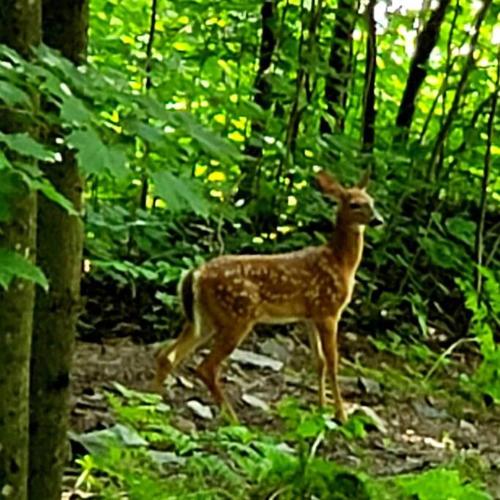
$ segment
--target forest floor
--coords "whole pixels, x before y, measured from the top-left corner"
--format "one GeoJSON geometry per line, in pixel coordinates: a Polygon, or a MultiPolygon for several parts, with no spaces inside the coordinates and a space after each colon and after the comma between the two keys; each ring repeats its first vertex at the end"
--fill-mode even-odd
{"type": "MultiPolygon", "coordinates": [[[[368,339],[351,332],[341,334],[341,388],[348,410],[366,413],[374,423],[365,437],[354,441],[340,436],[333,442],[323,442],[319,454],[338,463],[380,477],[426,470],[440,465],[456,462],[470,469],[486,483],[493,498],[500,498],[500,411],[470,398],[458,382],[464,365],[470,365],[463,354],[454,353],[451,362],[435,365],[435,359],[419,359],[418,351],[411,356],[374,346],[368,339]]],[[[278,431],[283,423],[271,409],[285,397],[293,397],[307,405],[315,405],[317,382],[305,334],[299,325],[274,331],[261,327],[253,332],[227,364],[223,381],[243,425],[278,431]]],[[[105,391],[113,391],[115,382],[136,390],[148,391],[154,370],[154,353],[159,344],[139,345],[127,337],[106,340],[101,343],[78,342],[76,349],[73,382],[71,425],[73,431],[81,433],[110,426],[115,422],[115,417],[109,406],[105,391]]],[[[184,432],[216,428],[221,421],[207,391],[195,377],[192,369],[204,354],[201,349],[165,385],[164,401],[173,409],[172,425],[184,432]]]]}

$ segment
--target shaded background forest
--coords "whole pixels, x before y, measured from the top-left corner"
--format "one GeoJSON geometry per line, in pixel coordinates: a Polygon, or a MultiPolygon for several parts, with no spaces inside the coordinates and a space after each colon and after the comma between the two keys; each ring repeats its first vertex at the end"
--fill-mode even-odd
{"type": "MultiPolygon", "coordinates": [[[[499,146],[492,141],[498,86],[498,7],[491,2],[369,2],[361,7],[355,2],[264,2],[207,4],[198,1],[155,6],[157,19],[151,31],[151,6],[145,3],[93,2],[89,60],[111,79],[120,73],[120,84],[130,96],[143,95],[162,107],[161,111],[110,97],[98,118],[104,139],[127,155],[129,170],[122,173],[111,165],[108,177],[92,171],[88,185],[86,258],[91,270],[84,279],[87,287],[106,284],[102,293],[130,295],[118,316],[131,312],[132,318],[142,317],[140,338],[155,339],[172,330],[169,310],[175,303],[175,285],[181,271],[219,253],[266,253],[284,251],[325,240],[330,227],[331,209],[311,188],[313,172],[321,165],[346,182],[353,182],[364,168],[372,168],[372,192],[388,222],[382,232],[371,232],[350,321],[366,334],[407,341],[424,338],[440,348],[449,346],[476,327],[490,351],[493,332],[498,332],[499,146]],[[475,306],[477,291],[483,299],[475,306]]],[[[104,312],[101,296],[89,300],[86,318],[99,335],[116,326],[115,317],[104,312]]],[[[105,157],[83,158],[81,163],[106,166],[105,157]]]]}

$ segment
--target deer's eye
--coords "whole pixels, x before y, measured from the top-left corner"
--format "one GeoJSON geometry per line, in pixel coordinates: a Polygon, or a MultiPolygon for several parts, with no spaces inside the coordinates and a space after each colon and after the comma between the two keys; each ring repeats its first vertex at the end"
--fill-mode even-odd
{"type": "Polygon", "coordinates": [[[361,204],[356,202],[352,202],[351,204],[350,202],[350,208],[356,210],[354,209],[358,209],[361,208],[361,204]]]}

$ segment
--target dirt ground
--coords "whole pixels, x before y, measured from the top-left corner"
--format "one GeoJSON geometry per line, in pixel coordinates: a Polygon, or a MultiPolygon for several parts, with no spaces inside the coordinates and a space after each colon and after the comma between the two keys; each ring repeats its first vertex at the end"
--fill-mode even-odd
{"type": "MultiPolygon", "coordinates": [[[[352,333],[343,335],[341,381],[342,391],[348,407],[352,411],[357,408],[371,416],[377,424],[364,440],[348,441],[341,438],[325,445],[322,453],[339,463],[360,468],[379,476],[422,471],[461,456],[461,461],[480,471],[495,498],[500,498],[500,411],[468,402],[466,394],[458,394],[453,379],[460,375],[449,370],[438,375],[449,378],[449,390],[434,391],[431,397],[412,383],[412,373],[400,359],[375,349],[366,340],[352,333]],[[371,377],[366,373],[383,373],[385,369],[401,375],[397,384],[385,384],[383,377],[371,377]]],[[[226,366],[223,381],[242,423],[270,429],[280,425],[268,410],[285,396],[293,396],[312,405],[316,400],[316,379],[305,337],[298,326],[285,333],[253,332],[226,366]]],[[[145,391],[149,389],[154,370],[154,353],[158,344],[140,345],[127,338],[105,340],[101,343],[78,342],[74,370],[71,421],[72,430],[82,432],[105,427],[113,423],[114,418],[107,405],[104,390],[112,388],[112,382],[118,382],[128,387],[145,391]]],[[[166,384],[164,399],[175,411],[174,424],[183,430],[218,426],[217,412],[206,389],[195,377],[192,369],[204,354],[203,350],[194,355],[166,384]]]]}

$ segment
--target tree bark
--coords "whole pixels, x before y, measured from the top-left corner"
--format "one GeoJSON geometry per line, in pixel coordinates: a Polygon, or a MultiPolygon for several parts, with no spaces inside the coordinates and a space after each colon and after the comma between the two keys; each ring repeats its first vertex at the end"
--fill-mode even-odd
{"type": "MultiPolygon", "coordinates": [[[[34,289],[33,284],[21,279],[14,279],[7,290],[0,288],[0,393],[2,400],[0,404],[0,491],[5,498],[16,500],[25,500],[27,493],[28,461],[29,389],[29,361],[33,314],[34,289]]],[[[16,251],[33,260],[35,256],[36,212],[36,198],[21,181],[15,198],[9,202],[10,218],[0,221],[0,250],[16,251]]],[[[0,43],[5,44],[27,56],[31,46],[38,44],[40,40],[40,5],[38,1],[28,0],[3,0],[0,4],[0,43]]],[[[11,133],[25,131],[26,127],[15,114],[8,111],[1,111],[0,116],[0,130],[11,133]]],[[[7,175],[16,176],[3,171],[1,182],[5,182],[7,175]]]]}
{"type": "MultiPolygon", "coordinates": [[[[260,106],[263,110],[269,110],[272,104],[271,87],[266,74],[271,66],[273,54],[277,43],[276,30],[276,26],[278,22],[277,0],[264,0],[261,11],[262,32],[260,50],[259,66],[254,83],[254,102],[260,106]]],[[[253,130],[261,132],[263,128],[263,123],[256,122],[253,126],[253,130]]],[[[263,149],[253,150],[249,149],[247,153],[253,156],[260,155],[263,149]]]]}
{"type": "Polygon", "coordinates": [[[363,121],[363,152],[372,153],[375,139],[375,121],[376,117],[375,102],[376,59],[376,28],[375,24],[374,11],[376,0],[370,0],[366,13],[368,31],[367,32],[366,60],[365,73],[365,86],[363,104],[364,104],[363,121]]]}
{"type": "Polygon", "coordinates": [[[355,26],[357,14],[357,0],[339,0],[338,2],[336,18],[333,30],[329,58],[329,66],[330,70],[325,82],[325,98],[327,106],[327,112],[335,121],[336,126],[333,130],[328,121],[324,117],[321,121],[320,128],[321,133],[331,133],[335,131],[343,131],[345,120],[345,110],[347,99],[347,90],[352,73],[351,63],[352,43],[352,36],[355,26]]]}
{"type": "MultiPolygon", "coordinates": [[[[157,0],[152,0],[151,7],[150,25],[148,39],[146,49],[146,64],[145,71],[146,75],[145,84],[145,93],[148,94],[152,86],[152,75],[151,77],[153,60],[153,48],[156,31],[157,5],[157,0]]],[[[139,207],[145,211],[147,207],[147,201],[149,190],[149,180],[147,174],[143,172],[142,179],[142,183],[139,202],[139,207]]],[[[145,162],[149,153],[149,148],[146,142],[145,149],[144,162],[145,162]]]]}
{"type": "MultiPolygon", "coordinates": [[[[70,370],[73,352],[76,324],[80,301],[80,277],[83,237],[81,218],[69,214],[60,207],[44,197],[39,197],[37,241],[38,262],[49,281],[50,289],[48,293],[37,290],[31,361],[30,416],[30,458],[29,499],[59,500],[61,496],[61,484],[63,468],[67,459],[67,428],[70,370]]],[[[43,0],[42,22],[44,43],[61,51],[63,55],[75,63],[84,62],[87,42],[88,10],[88,0],[43,0]]],[[[42,170],[58,191],[74,204],[76,210],[80,212],[83,184],[73,153],[65,149],[62,153],[62,161],[56,164],[41,165],[42,170]]],[[[59,132],[54,129],[49,140],[54,140],[59,132]]]]}
{"type": "MultiPolygon", "coordinates": [[[[271,85],[267,73],[271,65],[273,56],[277,43],[277,37],[276,32],[278,21],[277,0],[264,0],[261,9],[261,23],[262,31],[260,47],[259,65],[254,82],[254,102],[259,105],[261,109],[265,111],[270,109],[272,105],[271,85]]],[[[247,198],[252,195],[255,173],[255,169],[257,162],[261,159],[263,150],[260,140],[248,144],[245,149],[245,154],[255,160],[246,162],[242,174],[242,180],[239,187],[239,195],[247,198]]],[[[259,120],[254,120],[251,127],[251,135],[257,138],[265,130],[265,124],[259,120]]]]}
{"type": "Polygon", "coordinates": [[[415,103],[418,92],[427,74],[426,64],[427,64],[431,53],[436,45],[439,35],[441,26],[450,0],[440,0],[437,8],[432,13],[427,23],[417,38],[416,48],[415,53],[411,61],[409,73],[396,119],[396,125],[398,129],[395,139],[398,142],[406,142],[413,117],[415,109],[415,103]]]}

